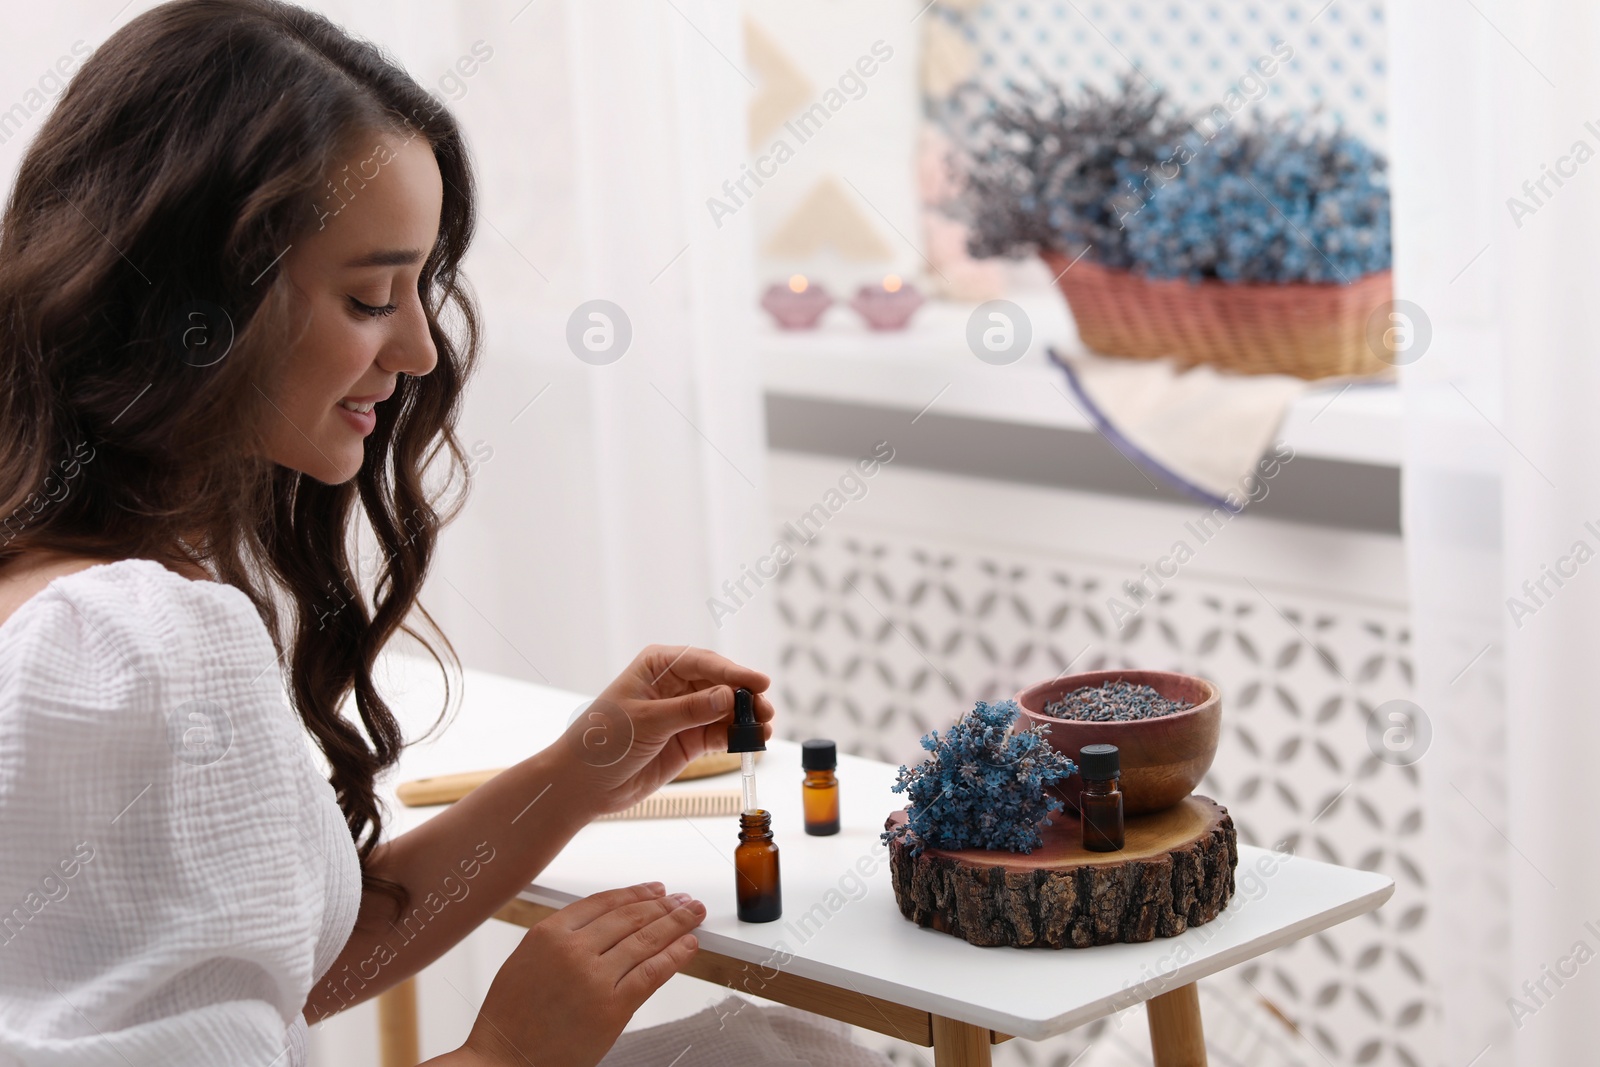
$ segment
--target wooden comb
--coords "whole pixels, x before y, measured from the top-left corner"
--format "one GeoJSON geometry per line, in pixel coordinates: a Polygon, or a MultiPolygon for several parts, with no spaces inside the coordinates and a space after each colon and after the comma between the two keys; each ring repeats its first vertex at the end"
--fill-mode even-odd
{"type": "MultiPolygon", "coordinates": [[[[453,803],[499,774],[505,768],[493,768],[476,771],[434,776],[401,783],[396,790],[397,797],[408,807],[417,807],[453,803]]],[[[723,752],[710,752],[690,761],[672,781],[683,781],[726,773],[740,768],[740,755],[723,752]]],[[[765,752],[755,752],[754,757],[758,763],[765,752]]]]}
{"type": "MultiPolygon", "coordinates": [[[[742,805],[742,794],[737,790],[685,790],[655,793],[618,812],[597,816],[595,820],[640,819],[713,816],[738,814],[742,805]]],[[[501,772],[497,769],[419,779],[401,784],[395,792],[404,805],[414,807],[452,803],[501,772]]]]}
{"type": "Polygon", "coordinates": [[[453,803],[499,774],[505,768],[494,768],[484,770],[428,777],[401,783],[396,790],[397,797],[406,806],[417,807],[453,803]]]}
{"type": "Polygon", "coordinates": [[[688,790],[666,793],[655,793],[618,812],[597,816],[594,821],[736,815],[741,811],[743,794],[736,790],[688,790]]]}

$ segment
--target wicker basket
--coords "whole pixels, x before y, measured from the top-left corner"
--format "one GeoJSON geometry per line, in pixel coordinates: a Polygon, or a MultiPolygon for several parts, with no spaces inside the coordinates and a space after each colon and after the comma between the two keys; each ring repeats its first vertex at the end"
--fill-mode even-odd
{"type": "Polygon", "coordinates": [[[1379,359],[1366,337],[1372,312],[1393,298],[1390,272],[1367,274],[1351,284],[1233,284],[1217,281],[1155,280],[1081,260],[1073,264],[1059,253],[1041,252],[1068,303],[1083,345],[1098,353],[1140,359],[1173,357],[1184,363],[1204,363],[1236,373],[1280,373],[1311,379],[1333,376],[1376,376],[1392,374],[1392,364],[1379,359]]]}

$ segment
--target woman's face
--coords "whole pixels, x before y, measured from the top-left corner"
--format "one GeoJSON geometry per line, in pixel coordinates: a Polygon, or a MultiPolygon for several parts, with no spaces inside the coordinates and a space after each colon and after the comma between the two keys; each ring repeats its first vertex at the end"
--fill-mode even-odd
{"type": "Polygon", "coordinates": [[[334,172],[316,208],[317,222],[283,254],[283,267],[296,293],[298,338],[286,358],[266,415],[266,442],[269,459],[331,485],[355,477],[363,460],[365,439],[376,423],[373,407],[394,392],[398,374],[424,375],[438,362],[418,291],[419,273],[437,238],[442,204],[442,179],[426,137],[374,132],[334,172]]]}

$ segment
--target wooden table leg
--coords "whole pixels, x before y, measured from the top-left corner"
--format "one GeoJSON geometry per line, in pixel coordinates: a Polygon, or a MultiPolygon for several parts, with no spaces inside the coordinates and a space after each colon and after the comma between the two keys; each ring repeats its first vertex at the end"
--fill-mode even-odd
{"type": "Polygon", "coordinates": [[[991,1030],[933,1014],[931,1020],[935,1067],[991,1067],[991,1030]]]}
{"type": "Polygon", "coordinates": [[[413,977],[380,994],[377,1000],[379,1035],[379,1058],[381,1067],[416,1067],[420,1060],[420,1049],[417,1004],[416,981],[413,977]]]}
{"type": "Polygon", "coordinates": [[[1190,983],[1157,996],[1146,1002],[1147,1017],[1151,1038],[1154,1067],[1207,1067],[1207,1056],[1203,1033],[1197,985],[1190,983]]]}

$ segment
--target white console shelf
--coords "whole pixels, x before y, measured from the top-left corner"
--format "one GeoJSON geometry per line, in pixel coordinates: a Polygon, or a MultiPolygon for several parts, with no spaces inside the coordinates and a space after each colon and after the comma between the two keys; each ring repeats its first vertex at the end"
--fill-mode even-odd
{"type": "MultiPolygon", "coordinates": [[[[1085,431],[1093,429],[1068,389],[1063,373],[1045,358],[1049,346],[1067,353],[1082,350],[1063,299],[1052,293],[1012,296],[1032,321],[1033,341],[1026,355],[1013,365],[995,366],[979,361],[966,344],[966,326],[975,305],[933,301],[921,308],[905,331],[872,332],[854,311],[841,303],[830,309],[816,331],[783,331],[764,316],[756,340],[767,393],[903,409],[916,418],[925,413],[1085,431]]],[[[1394,384],[1379,383],[1312,388],[1290,408],[1280,436],[1300,455],[1364,464],[1399,466],[1402,449],[1401,396],[1394,384]]]]}

